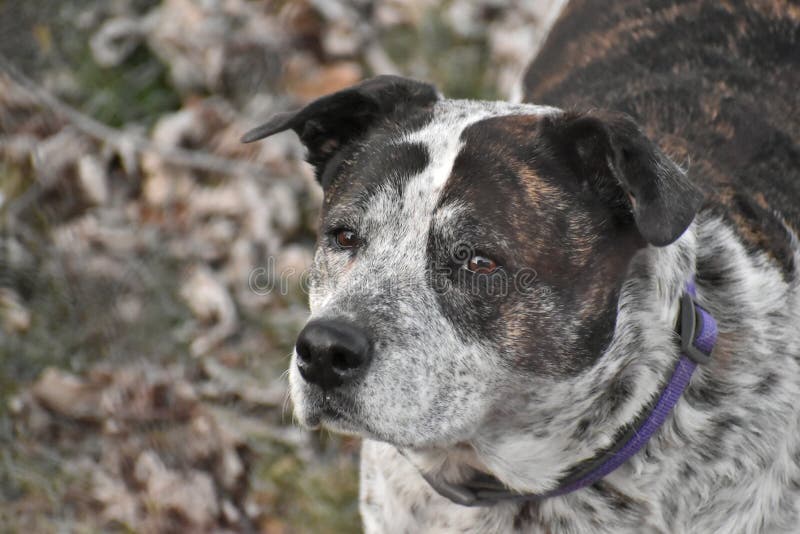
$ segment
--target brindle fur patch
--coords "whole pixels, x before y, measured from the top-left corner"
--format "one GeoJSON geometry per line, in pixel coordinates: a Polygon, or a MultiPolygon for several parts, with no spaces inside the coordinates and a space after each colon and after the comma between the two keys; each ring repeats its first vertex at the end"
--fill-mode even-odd
{"type": "Polygon", "coordinates": [[[585,176],[576,175],[570,165],[560,159],[541,130],[542,117],[521,115],[488,118],[470,125],[461,134],[462,146],[439,202],[439,206],[459,205],[464,213],[457,226],[480,229],[485,233],[473,236],[477,244],[489,243],[487,252],[509,261],[504,267],[512,280],[524,270],[534,271],[536,280],[522,288],[510,283],[508,297],[498,301],[490,313],[478,314],[486,300],[485,295],[477,294],[469,306],[444,294],[439,300],[446,315],[454,317],[463,330],[498,342],[500,350],[508,354],[520,367],[537,373],[552,374],[576,373],[590,365],[608,344],[615,322],[618,291],[630,258],[643,244],[631,224],[619,224],[616,215],[600,196],[595,195],[585,176]]]}
{"type": "Polygon", "coordinates": [[[631,114],[666,151],[688,166],[692,179],[705,188],[710,205],[719,204],[740,237],[750,244],[751,253],[766,253],[788,278],[795,272],[784,223],[796,234],[800,225],[800,123],[795,117],[800,106],[800,26],[797,5],[791,2],[757,0],[726,2],[683,0],[621,0],[610,5],[602,0],[571,0],[525,77],[526,100],[559,107],[584,109],[594,107],[619,110],[631,114]],[[753,209],[750,199],[760,198],[760,209],[753,209]]]}

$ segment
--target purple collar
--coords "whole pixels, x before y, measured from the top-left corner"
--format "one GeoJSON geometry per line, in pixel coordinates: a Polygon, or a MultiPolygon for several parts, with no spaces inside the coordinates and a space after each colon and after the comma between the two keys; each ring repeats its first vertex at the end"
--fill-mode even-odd
{"type": "Polygon", "coordinates": [[[695,300],[696,290],[695,283],[692,279],[687,285],[681,299],[679,329],[681,341],[681,356],[665,388],[659,397],[636,423],[629,425],[629,429],[613,446],[596,457],[581,464],[563,479],[557,488],[542,494],[521,494],[508,489],[496,478],[487,474],[481,474],[461,484],[454,485],[424,473],[420,473],[434,490],[455,503],[466,506],[489,506],[502,501],[536,501],[567,494],[594,484],[619,467],[639,451],[664,422],[687,386],[698,364],[704,364],[709,361],[718,335],[717,323],[710,313],[700,306],[695,300]]]}

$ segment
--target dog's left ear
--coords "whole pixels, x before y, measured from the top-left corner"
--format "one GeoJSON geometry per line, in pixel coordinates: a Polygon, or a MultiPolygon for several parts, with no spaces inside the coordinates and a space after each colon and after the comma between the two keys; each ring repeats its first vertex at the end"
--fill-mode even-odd
{"type": "Polygon", "coordinates": [[[604,111],[594,111],[586,113],[567,112],[547,118],[543,126],[544,135],[549,139],[550,147],[581,177],[590,181],[598,194],[615,208],[632,214],[638,231],[647,242],[656,246],[665,246],[675,241],[691,223],[704,198],[703,194],[689,179],[686,174],[653,143],[630,117],[624,114],[604,111]]]}
{"type": "Polygon", "coordinates": [[[255,141],[289,129],[294,130],[308,149],[308,161],[316,167],[318,178],[328,160],[347,143],[364,135],[368,129],[382,119],[411,108],[429,106],[439,98],[436,88],[429,84],[398,76],[382,75],[364,81],[356,85],[319,98],[299,110],[277,114],[264,124],[246,133],[241,140],[246,143],[255,141]]]}

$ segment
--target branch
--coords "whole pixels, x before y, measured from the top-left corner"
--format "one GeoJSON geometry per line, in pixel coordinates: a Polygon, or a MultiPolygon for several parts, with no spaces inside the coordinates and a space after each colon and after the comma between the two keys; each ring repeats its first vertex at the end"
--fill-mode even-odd
{"type": "Polygon", "coordinates": [[[112,145],[121,152],[131,149],[137,153],[155,153],[166,162],[175,165],[205,171],[227,174],[248,174],[267,178],[262,166],[243,161],[221,157],[202,151],[177,148],[164,149],[142,136],[130,133],[126,133],[102,123],[92,118],[60,100],[17,69],[17,68],[0,53],[0,71],[5,72],[12,81],[27,91],[36,100],[71,123],[79,130],[88,136],[112,145]]]}

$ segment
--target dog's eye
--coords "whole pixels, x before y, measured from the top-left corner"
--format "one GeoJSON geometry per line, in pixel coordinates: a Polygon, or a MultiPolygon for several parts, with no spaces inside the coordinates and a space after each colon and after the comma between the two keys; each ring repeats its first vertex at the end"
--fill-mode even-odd
{"type": "Polygon", "coordinates": [[[485,256],[477,255],[473,255],[465,265],[466,268],[470,271],[477,274],[490,274],[494,272],[498,269],[497,263],[492,259],[485,256]]]}
{"type": "Polygon", "coordinates": [[[355,248],[361,244],[361,240],[356,233],[350,230],[346,229],[341,229],[336,231],[334,235],[334,239],[337,245],[341,248],[346,249],[355,248]]]}

